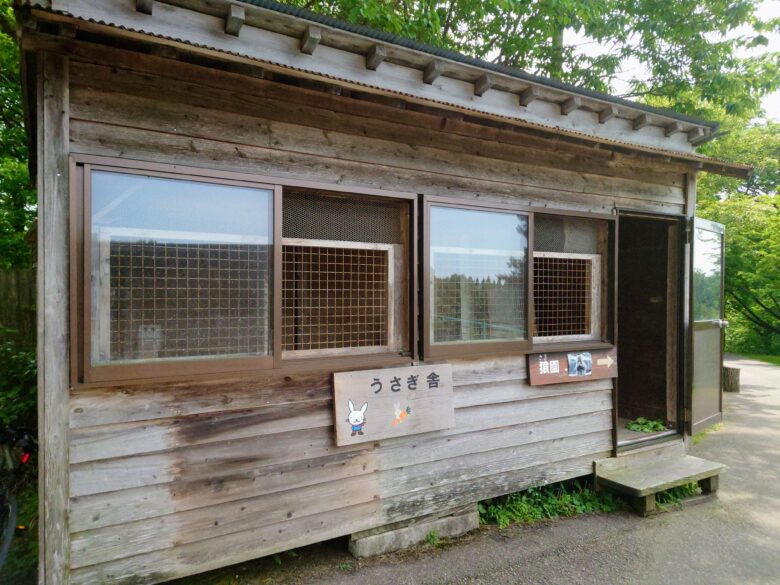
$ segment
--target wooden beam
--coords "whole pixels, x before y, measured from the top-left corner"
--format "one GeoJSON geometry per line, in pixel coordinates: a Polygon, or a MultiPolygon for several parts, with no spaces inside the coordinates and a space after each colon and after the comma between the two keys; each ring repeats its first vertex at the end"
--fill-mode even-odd
{"type": "Polygon", "coordinates": [[[599,112],[598,117],[599,123],[603,124],[612,119],[618,116],[618,107],[611,105],[609,105],[599,112]]]}
{"type": "Polygon", "coordinates": [[[423,82],[427,84],[432,84],[443,72],[443,64],[439,61],[435,60],[428,63],[423,73],[423,82]]]}
{"type": "Polygon", "coordinates": [[[225,21],[225,33],[234,36],[239,36],[239,33],[245,21],[245,8],[236,4],[231,4],[228,8],[228,12],[225,21]]]}
{"type": "Polygon", "coordinates": [[[478,96],[482,96],[488,90],[492,88],[494,84],[494,78],[487,73],[485,73],[477,79],[474,83],[474,94],[478,96]]]}
{"type": "Polygon", "coordinates": [[[562,115],[567,115],[573,111],[577,110],[581,107],[582,103],[581,97],[577,96],[573,96],[560,104],[560,111],[562,115]]]}
{"type": "Polygon", "coordinates": [[[42,574],[38,582],[45,585],[59,585],[69,582],[70,540],[68,521],[69,483],[69,347],[69,190],[69,59],[63,55],[41,52],[38,59],[37,100],[38,263],[37,300],[38,330],[39,479],[40,506],[39,535],[42,574]]]}
{"type": "Polygon", "coordinates": [[[386,46],[381,44],[374,44],[369,49],[365,58],[365,64],[367,69],[374,71],[376,71],[380,64],[385,60],[387,55],[386,46]]]}
{"type": "Polygon", "coordinates": [[[321,40],[321,28],[314,26],[309,26],[305,29],[300,46],[300,51],[305,54],[312,55],[317,47],[321,40]]]}
{"type": "Polygon", "coordinates": [[[700,144],[706,140],[706,133],[704,129],[700,127],[696,127],[689,131],[687,135],[689,142],[694,145],[700,144]]]}
{"type": "Polygon", "coordinates": [[[643,128],[650,124],[650,120],[648,115],[643,114],[633,119],[633,128],[635,131],[643,128]]]}
{"type": "Polygon", "coordinates": [[[538,98],[540,94],[540,90],[538,86],[531,85],[519,94],[519,102],[521,106],[527,106],[538,98]]]}
{"type": "Polygon", "coordinates": [[[154,4],[153,0],[136,0],[136,10],[144,14],[152,15],[153,11],[153,4],[154,4]]]}
{"type": "Polygon", "coordinates": [[[667,138],[675,134],[683,131],[683,125],[679,122],[673,122],[665,127],[664,133],[667,138]]]}

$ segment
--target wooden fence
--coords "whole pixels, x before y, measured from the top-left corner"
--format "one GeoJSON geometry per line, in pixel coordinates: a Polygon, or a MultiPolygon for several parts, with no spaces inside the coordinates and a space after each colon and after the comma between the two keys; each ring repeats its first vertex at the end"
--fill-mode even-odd
{"type": "Polygon", "coordinates": [[[34,348],[36,343],[36,310],[35,306],[36,294],[36,273],[34,268],[16,271],[0,271],[0,327],[17,331],[20,343],[25,347],[34,348]]]}

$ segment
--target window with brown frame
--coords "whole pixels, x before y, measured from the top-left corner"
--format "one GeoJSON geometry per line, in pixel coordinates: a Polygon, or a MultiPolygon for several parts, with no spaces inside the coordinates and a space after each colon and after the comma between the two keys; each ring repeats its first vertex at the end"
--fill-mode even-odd
{"type": "Polygon", "coordinates": [[[283,228],[282,343],[283,357],[290,358],[397,351],[405,350],[404,341],[407,337],[407,275],[409,268],[403,243],[406,239],[405,206],[402,202],[289,189],[283,196],[283,228]]]}
{"type": "Polygon", "coordinates": [[[533,288],[534,298],[534,343],[597,340],[601,339],[604,296],[603,275],[603,259],[606,255],[606,221],[536,213],[534,217],[533,288]]]}
{"type": "Polygon", "coordinates": [[[427,328],[426,356],[481,353],[510,348],[520,349],[528,346],[528,249],[529,219],[527,214],[506,209],[450,203],[429,197],[426,210],[427,291],[425,301],[427,328]]]}
{"type": "Polygon", "coordinates": [[[410,243],[416,196],[381,192],[325,191],[303,182],[283,181],[266,183],[245,175],[85,156],[86,161],[75,160],[73,229],[84,234],[74,245],[73,271],[75,300],[71,324],[77,344],[74,348],[73,380],[100,382],[283,367],[286,360],[373,354],[397,360],[412,351],[410,293],[413,276],[410,243]]]}
{"type": "Polygon", "coordinates": [[[272,314],[273,189],[241,185],[216,183],[95,168],[90,174],[89,256],[90,364],[96,366],[203,358],[272,355],[272,314]]]}

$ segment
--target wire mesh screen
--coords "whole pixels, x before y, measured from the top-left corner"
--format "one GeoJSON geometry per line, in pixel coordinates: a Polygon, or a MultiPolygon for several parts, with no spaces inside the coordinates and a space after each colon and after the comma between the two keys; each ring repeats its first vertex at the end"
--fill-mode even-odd
{"type": "Polygon", "coordinates": [[[526,261],[505,255],[492,254],[439,252],[432,250],[433,285],[432,312],[434,343],[507,339],[522,339],[526,337],[526,305],[525,296],[526,261]]]}
{"type": "Polygon", "coordinates": [[[286,191],[284,197],[283,220],[283,237],[289,238],[376,243],[401,243],[400,202],[357,198],[353,196],[337,196],[311,192],[286,191]]]}
{"type": "Polygon", "coordinates": [[[388,346],[389,300],[389,250],[364,249],[351,247],[290,245],[284,244],[283,249],[283,307],[282,346],[284,351],[297,351],[388,346]]]}
{"type": "Polygon", "coordinates": [[[599,222],[588,219],[539,214],[535,214],[534,247],[535,251],[571,253],[594,254],[598,252],[598,238],[599,222]]]}
{"type": "Polygon", "coordinates": [[[591,309],[593,301],[592,294],[593,260],[580,258],[552,257],[535,255],[534,260],[534,289],[535,335],[543,337],[577,335],[587,335],[592,332],[591,309]]]}
{"type": "Polygon", "coordinates": [[[110,307],[109,324],[100,324],[109,328],[111,361],[122,360],[246,354],[270,355],[269,246],[252,244],[225,244],[170,242],[142,242],[110,241],[108,262],[110,307]]]}

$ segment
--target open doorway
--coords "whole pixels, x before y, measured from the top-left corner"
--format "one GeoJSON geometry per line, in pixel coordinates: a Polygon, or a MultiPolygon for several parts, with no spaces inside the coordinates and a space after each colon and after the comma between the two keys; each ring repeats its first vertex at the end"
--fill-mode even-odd
{"type": "Polygon", "coordinates": [[[679,346],[680,221],[676,219],[640,216],[620,216],[618,250],[618,353],[619,357],[618,416],[618,446],[625,446],[677,433],[679,426],[679,346]]]}

